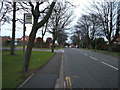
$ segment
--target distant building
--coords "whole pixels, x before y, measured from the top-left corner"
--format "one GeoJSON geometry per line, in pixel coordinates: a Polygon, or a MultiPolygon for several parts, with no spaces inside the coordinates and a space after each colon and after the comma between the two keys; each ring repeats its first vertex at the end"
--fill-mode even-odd
{"type": "Polygon", "coordinates": [[[50,49],[52,46],[52,39],[53,38],[49,37],[46,39],[46,43],[50,49]]]}
{"type": "Polygon", "coordinates": [[[41,37],[37,37],[35,40],[35,42],[42,42],[42,38],[41,37]]]}
{"type": "Polygon", "coordinates": [[[117,41],[113,43],[116,43],[118,45],[120,45],[120,34],[116,40],[117,41]]]}
{"type": "Polygon", "coordinates": [[[46,39],[46,43],[50,43],[48,44],[52,43],[52,39],[53,38],[49,37],[46,39]]]}
{"type": "Polygon", "coordinates": [[[7,41],[11,41],[11,37],[9,36],[3,36],[2,39],[2,45],[4,46],[6,41],[9,40],[7,41]]]}
{"type": "MultiPolygon", "coordinates": [[[[29,40],[29,36],[25,36],[25,42],[28,42],[29,40]]],[[[19,42],[23,42],[23,37],[19,38],[18,39],[19,42]]]]}
{"type": "MultiPolygon", "coordinates": [[[[22,46],[23,44],[23,37],[19,38],[16,38],[16,40],[17,44],[15,45],[22,46]]],[[[25,44],[26,46],[29,40],[29,36],[25,36],[25,44]]]]}

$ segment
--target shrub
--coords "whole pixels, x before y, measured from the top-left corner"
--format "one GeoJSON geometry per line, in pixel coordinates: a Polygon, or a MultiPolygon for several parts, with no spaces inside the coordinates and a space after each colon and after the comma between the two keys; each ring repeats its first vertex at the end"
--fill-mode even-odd
{"type": "MultiPolygon", "coordinates": [[[[119,45],[115,45],[115,44],[111,46],[111,51],[116,52],[120,52],[120,46],[119,45]]],[[[103,47],[102,45],[100,49],[103,50],[108,51],[109,49],[109,45],[104,45],[103,47]]]]}
{"type": "Polygon", "coordinates": [[[96,44],[95,47],[95,49],[100,50],[102,46],[102,44],[96,44]]]}

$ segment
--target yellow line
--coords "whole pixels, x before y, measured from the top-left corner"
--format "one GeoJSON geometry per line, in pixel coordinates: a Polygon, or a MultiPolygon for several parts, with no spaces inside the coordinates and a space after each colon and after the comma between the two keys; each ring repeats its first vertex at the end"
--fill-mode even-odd
{"type": "Polygon", "coordinates": [[[78,78],[80,76],[75,76],[73,77],[78,78]]]}
{"type": "Polygon", "coordinates": [[[70,76],[68,76],[67,78],[66,76],[66,80],[67,86],[68,88],[72,89],[72,85],[70,76]]]}

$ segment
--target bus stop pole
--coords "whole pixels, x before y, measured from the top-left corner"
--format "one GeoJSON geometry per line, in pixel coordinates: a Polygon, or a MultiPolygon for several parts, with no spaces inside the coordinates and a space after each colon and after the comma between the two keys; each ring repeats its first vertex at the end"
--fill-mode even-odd
{"type": "Polygon", "coordinates": [[[23,29],[23,72],[25,72],[25,14],[24,12],[24,16],[23,29]]]}

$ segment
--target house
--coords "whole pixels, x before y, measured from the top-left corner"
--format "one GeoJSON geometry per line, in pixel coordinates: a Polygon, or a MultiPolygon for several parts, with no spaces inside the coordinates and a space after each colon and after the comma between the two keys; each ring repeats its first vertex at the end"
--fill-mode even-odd
{"type": "Polygon", "coordinates": [[[52,39],[53,38],[49,37],[46,39],[46,43],[50,43],[48,44],[52,43],[52,39]]]}
{"type": "MultiPolygon", "coordinates": [[[[29,40],[29,36],[25,36],[25,42],[28,42],[29,40]]],[[[23,37],[19,38],[18,37],[18,42],[23,42],[23,37]]]]}
{"type": "Polygon", "coordinates": [[[41,37],[37,37],[35,40],[35,42],[41,42],[42,40],[42,38],[41,37]]]}
{"type": "MultiPolygon", "coordinates": [[[[22,46],[23,44],[23,37],[19,38],[16,38],[16,40],[17,44],[15,45],[22,46]]],[[[27,43],[29,40],[29,36],[25,36],[25,45],[27,45],[27,43]]]]}
{"type": "Polygon", "coordinates": [[[118,38],[117,38],[115,43],[118,45],[120,45],[120,36],[119,34],[118,38]]]}
{"type": "MultiPolygon", "coordinates": [[[[49,46],[50,49],[52,46],[52,41],[53,41],[51,37],[48,37],[46,40],[46,44],[50,45],[49,46]]],[[[58,43],[56,43],[55,42],[54,47],[58,47],[58,43]]]]}

